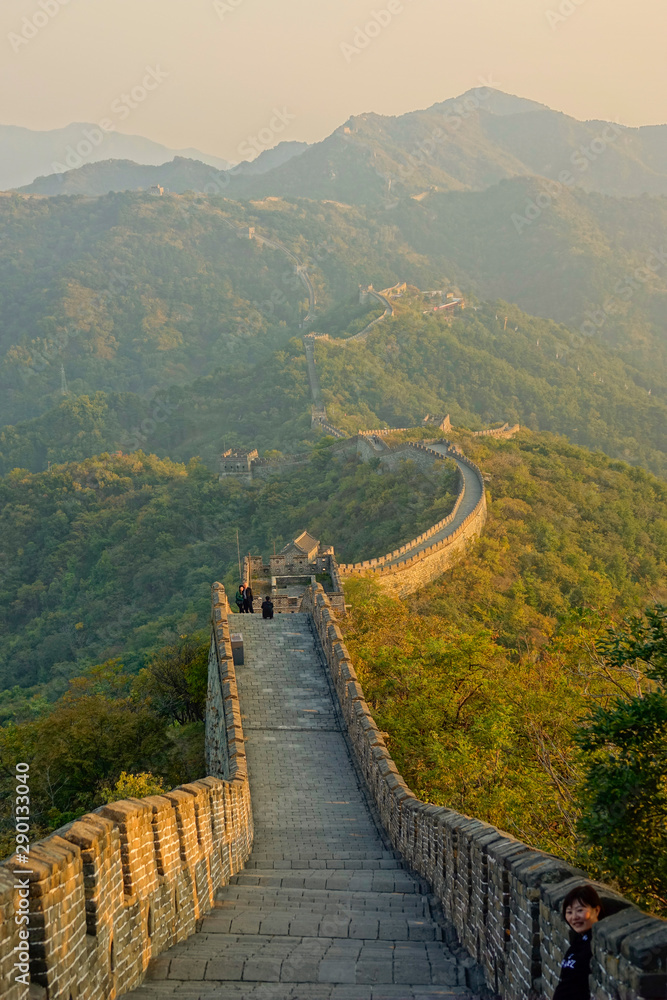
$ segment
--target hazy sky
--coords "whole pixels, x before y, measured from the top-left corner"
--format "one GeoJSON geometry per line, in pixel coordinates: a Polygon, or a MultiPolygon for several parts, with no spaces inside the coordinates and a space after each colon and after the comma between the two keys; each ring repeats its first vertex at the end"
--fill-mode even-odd
{"type": "Polygon", "coordinates": [[[628,125],[667,123],[667,61],[663,53],[667,30],[666,0],[502,0],[189,0],[2,0],[0,7],[0,122],[47,130],[74,122],[112,120],[121,131],[145,135],[175,148],[192,146],[236,161],[240,142],[268,127],[276,108],[283,112],[284,128],[274,139],[319,140],[353,114],[369,111],[395,115],[455,96],[483,81],[508,92],[531,98],[580,118],[612,119],[628,125]],[[148,90],[143,85],[148,66],[155,71],[148,90]]]}

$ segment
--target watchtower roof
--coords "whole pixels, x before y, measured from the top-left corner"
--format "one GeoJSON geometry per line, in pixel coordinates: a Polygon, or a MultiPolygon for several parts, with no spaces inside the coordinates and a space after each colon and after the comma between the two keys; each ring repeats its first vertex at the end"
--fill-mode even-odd
{"type": "Polygon", "coordinates": [[[304,554],[308,555],[319,548],[320,541],[311,536],[307,531],[303,531],[299,536],[289,543],[281,550],[281,554],[286,554],[295,549],[304,554]]]}

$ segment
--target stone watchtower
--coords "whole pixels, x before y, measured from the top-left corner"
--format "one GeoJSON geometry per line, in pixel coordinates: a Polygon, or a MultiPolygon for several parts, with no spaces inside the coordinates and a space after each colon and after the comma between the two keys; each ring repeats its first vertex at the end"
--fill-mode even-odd
{"type": "Polygon", "coordinates": [[[228,449],[222,453],[220,460],[220,473],[219,478],[221,481],[226,478],[233,477],[248,482],[252,481],[254,462],[258,460],[258,452],[255,448],[249,451],[238,449],[228,449]]]}
{"type": "Polygon", "coordinates": [[[276,613],[293,613],[302,611],[302,603],[306,590],[314,584],[321,583],[336,613],[345,615],[345,601],[333,547],[322,543],[304,530],[265,563],[261,556],[245,556],[242,582],[251,583],[256,597],[270,593],[276,613]]]}

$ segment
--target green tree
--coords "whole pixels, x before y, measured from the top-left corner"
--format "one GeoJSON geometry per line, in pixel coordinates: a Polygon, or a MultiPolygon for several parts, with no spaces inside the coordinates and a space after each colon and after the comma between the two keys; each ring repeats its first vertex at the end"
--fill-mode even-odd
{"type": "Polygon", "coordinates": [[[104,789],[103,794],[107,803],[111,803],[120,800],[132,797],[141,798],[152,795],[159,795],[165,792],[162,778],[157,778],[150,772],[143,772],[136,774],[132,774],[122,771],[118,780],[112,788],[104,789]]]}
{"type": "Polygon", "coordinates": [[[585,756],[580,829],[590,858],[602,876],[615,878],[623,889],[640,903],[667,914],[667,605],[657,605],[647,609],[644,616],[630,618],[619,628],[610,632],[602,647],[603,660],[608,670],[619,678],[617,682],[622,688],[631,683],[635,693],[626,692],[594,710],[588,723],[579,730],[576,739],[585,756]]]}
{"type": "Polygon", "coordinates": [[[111,662],[72,682],[67,693],[48,714],[33,721],[0,727],[0,827],[11,811],[11,778],[17,761],[29,761],[31,770],[31,813],[37,834],[67,822],[103,802],[102,789],[116,783],[123,771],[132,772],[167,769],[168,763],[166,723],[154,713],[146,702],[128,694],[129,679],[120,673],[118,664],[111,662]]]}
{"type": "Polygon", "coordinates": [[[160,716],[183,725],[204,720],[207,690],[209,642],[199,643],[185,636],[183,641],[179,646],[162,650],[152,658],[149,666],[142,671],[136,683],[136,690],[148,696],[154,709],[160,716]]]}

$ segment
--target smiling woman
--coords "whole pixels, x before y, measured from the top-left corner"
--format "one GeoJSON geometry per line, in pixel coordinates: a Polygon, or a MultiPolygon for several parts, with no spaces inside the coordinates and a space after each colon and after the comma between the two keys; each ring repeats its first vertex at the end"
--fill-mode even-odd
{"type": "Polygon", "coordinates": [[[572,930],[570,946],[562,962],[561,975],[553,1000],[590,1000],[589,982],[590,963],[592,955],[591,934],[592,927],[598,922],[602,909],[602,903],[595,888],[590,885],[581,885],[570,890],[563,902],[562,913],[572,930]]]}

